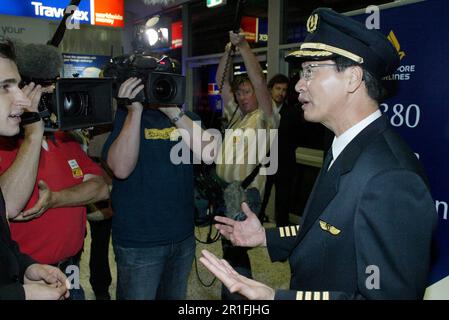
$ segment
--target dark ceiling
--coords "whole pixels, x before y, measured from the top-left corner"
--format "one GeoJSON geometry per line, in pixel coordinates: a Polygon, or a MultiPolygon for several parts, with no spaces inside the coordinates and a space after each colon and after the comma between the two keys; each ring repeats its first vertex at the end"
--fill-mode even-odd
{"type": "Polygon", "coordinates": [[[135,19],[139,19],[143,18],[169,10],[176,7],[181,5],[184,3],[189,2],[189,0],[180,0],[158,1],[162,3],[167,3],[167,5],[160,5],[162,4],[154,5],[149,5],[145,4],[143,0],[125,0],[125,11],[132,13],[135,19]]]}
{"type": "MultiPolygon", "coordinates": [[[[181,4],[189,3],[190,7],[192,42],[192,55],[194,56],[222,52],[224,46],[228,40],[227,32],[233,28],[237,4],[237,0],[227,0],[227,4],[221,7],[211,8],[206,8],[206,0],[170,0],[168,5],[145,5],[143,0],[125,0],[125,11],[133,13],[135,20],[143,19],[156,14],[162,13],[176,21],[181,19],[181,4]]],[[[290,30],[299,24],[304,24],[310,13],[317,7],[330,7],[339,12],[345,12],[366,7],[371,4],[380,4],[394,1],[391,0],[285,0],[284,9],[284,25],[279,27],[283,30],[290,30]]],[[[243,15],[248,16],[267,18],[268,14],[268,0],[245,0],[243,8],[243,15]]],[[[283,44],[287,39],[286,32],[280,32],[284,35],[283,44]]]]}

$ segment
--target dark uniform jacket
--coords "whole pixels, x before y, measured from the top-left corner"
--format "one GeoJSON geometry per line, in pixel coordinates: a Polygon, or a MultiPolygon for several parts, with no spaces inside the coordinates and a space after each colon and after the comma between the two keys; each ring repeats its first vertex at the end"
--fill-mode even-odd
{"type": "Polygon", "coordinates": [[[8,224],[7,222],[5,205],[3,196],[0,189],[0,300],[12,299],[17,300],[21,300],[25,299],[25,293],[23,287],[23,281],[25,270],[32,264],[37,263],[27,255],[22,254],[19,250],[17,243],[12,240],[8,224]]]}
{"type": "Polygon", "coordinates": [[[289,259],[292,272],[290,290],[276,290],[276,299],[405,299],[422,299],[425,290],[429,264],[432,234],[437,222],[437,216],[434,203],[429,191],[425,175],[415,155],[389,125],[386,117],[382,116],[369,125],[350,142],[338,157],[328,171],[322,169],[305,208],[303,223],[300,228],[293,226],[267,230],[267,246],[272,261],[289,259]]]}
{"type": "Polygon", "coordinates": [[[278,142],[279,144],[278,155],[279,159],[278,178],[285,180],[286,179],[291,178],[292,171],[296,164],[296,155],[295,151],[299,144],[300,135],[297,129],[300,127],[301,115],[299,107],[295,105],[291,105],[284,103],[279,113],[280,113],[281,117],[278,131],[279,133],[279,138],[278,142]]]}

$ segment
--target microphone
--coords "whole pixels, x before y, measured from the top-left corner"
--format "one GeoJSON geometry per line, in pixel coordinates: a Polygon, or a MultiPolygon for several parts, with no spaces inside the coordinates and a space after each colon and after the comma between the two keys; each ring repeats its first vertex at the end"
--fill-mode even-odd
{"type": "Polygon", "coordinates": [[[241,186],[239,181],[234,181],[228,185],[225,189],[223,193],[223,198],[226,206],[225,215],[229,218],[239,221],[242,221],[246,219],[246,215],[242,212],[241,207],[242,202],[247,201],[245,192],[241,186]]]}
{"type": "Polygon", "coordinates": [[[17,41],[15,43],[18,69],[21,76],[26,81],[52,80],[59,76],[63,65],[63,59],[57,48],[53,46],[44,44],[27,44],[17,41]]]}
{"type": "Polygon", "coordinates": [[[229,218],[233,219],[237,221],[244,221],[247,217],[241,209],[241,203],[246,202],[251,210],[258,216],[261,209],[261,200],[259,191],[253,187],[246,189],[242,188],[242,183],[238,181],[234,181],[228,185],[225,189],[223,193],[223,197],[225,204],[226,209],[224,214],[229,218]]]}

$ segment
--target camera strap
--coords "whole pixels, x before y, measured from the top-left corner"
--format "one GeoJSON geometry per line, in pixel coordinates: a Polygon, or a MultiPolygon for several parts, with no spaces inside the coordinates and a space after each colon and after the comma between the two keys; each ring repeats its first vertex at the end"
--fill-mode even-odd
{"type": "Polygon", "coordinates": [[[37,112],[23,112],[21,116],[21,124],[22,126],[37,122],[41,120],[41,117],[39,113],[37,112]]]}
{"type": "Polygon", "coordinates": [[[125,106],[130,105],[134,102],[138,102],[140,101],[136,98],[131,99],[127,98],[115,97],[117,98],[115,98],[118,104],[121,105],[125,106]]]}
{"type": "MultiPolygon", "coordinates": [[[[262,166],[266,166],[267,165],[262,165],[262,163],[259,163],[252,171],[241,183],[241,187],[245,190],[247,189],[249,185],[253,182],[255,178],[258,174],[262,166]]],[[[266,155],[266,159],[270,154],[269,150],[266,155]]]]}

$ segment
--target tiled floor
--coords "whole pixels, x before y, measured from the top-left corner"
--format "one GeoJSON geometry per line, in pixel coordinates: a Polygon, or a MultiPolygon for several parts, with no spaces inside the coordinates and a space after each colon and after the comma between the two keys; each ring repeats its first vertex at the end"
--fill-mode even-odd
{"type": "MultiPolygon", "coordinates": [[[[289,283],[289,277],[290,271],[287,263],[270,263],[266,249],[262,248],[257,248],[249,251],[251,261],[252,265],[254,278],[267,284],[273,287],[281,288],[287,288],[289,283]]],[[[195,300],[199,299],[203,300],[213,300],[220,299],[220,283],[217,279],[211,287],[206,287],[201,284],[197,275],[195,263],[194,262],[189,280],[187,299],[191,300],[195,300]]],[[[81,274],[81,284],[85,291],[86,299],[90,300],[95,299],[93,292],[89,283],[89,268],[88,264],[90,252],[90,235],[85,238],[85,249],[81,261],[80,276],[81,274]]],[[[110,288],[111,299],[115,299],[116,281],[116,269],[112,247],[110,247],[110,265],[113,278],[110,288]]],[[[221,257],[221,242],[219,241],[213,244],[203,244],[197,243],[197,256],[199,256],[202,249],[205,248],[221,257]]],[[[210,284],[213,279],[212,273],[208,272],[198,261],[198,274],[204,284],[210,284]]],[[[207,231],[199,228],[196,232],[198,237],[204,238],[207,231]]]]}
{"type": "MultiPolygon", "coordinates": [[[[256,248],[249,251],[250,258],[255,279],[275,288],[288,288],[290,276],[290,271],[288,263],[271,263],[265,248],[256,248]]],[[[217,279],[211,287],[206,287],[201,284],[197,274],[205,284],[210,284],[213,279],[212,274],[208,271],[198,261],[198,274],[194,262],[189,280],[188,288],[187,299],[192,300],[215,300],[220,299],[221,284],[217,279]]],[[[81,278],[81,284],[85,291],[86,299],[90,300],[95,299],[93,292],[89,283],[89,268],[88,264],[90,252],[90,232],[85,240],[85,250],[82,257],[80,270],[81,278]]],[[[202,244],[197,242],[197,257],[199,257],[202,249],[206,248],[218,256],[222,256],[221,245],[221,241],[211,244],[202,244]]],[[[112,247],[110,247],[110,264],[113,277],[112,283],[110,287],[110,292],[112,299],[115,299],[116,281],[116,269],[112,247]]],[[[196,234],[199,239],[205,239],[209,228],[197,228],[196,234]]],[[[271,200],[266,212],[272,212],[272,205],[271,200]]],[[[268,223],[264,227],[272,227],[273,223],[268,223]]],[[[269,215],[271,221],[274,219],[269,215]]],[[[275,198],[272,195],[271,199],[275,198]]]]}

